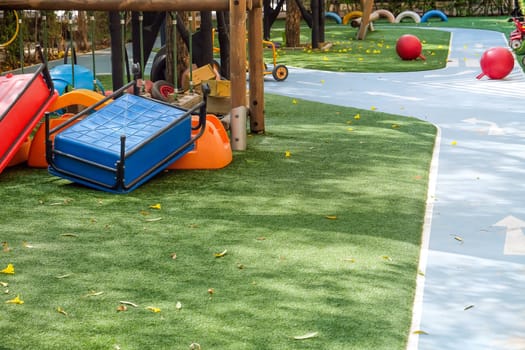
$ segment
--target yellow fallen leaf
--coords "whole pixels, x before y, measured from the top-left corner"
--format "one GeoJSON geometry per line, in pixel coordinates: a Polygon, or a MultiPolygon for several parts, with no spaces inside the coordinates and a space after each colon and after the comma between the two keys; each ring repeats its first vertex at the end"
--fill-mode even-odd
{"type": "Polygon", "coordinates": [[[311,332],[306,334],[298,336],[294,336],[294,339],[297,340],[303,340],[313,338],[318,336],[318,332],[311,332]]]}
{"type": "Polygon", "coordinates": [[[11,264],[6,265],[8,266],[2,270],[0,270],[0,273],[9,274],[15,274],[15,270],[13,264],[9,263],[11,264]]]}
{"type": "Polygon", "coordinates": [[[384,255],[380,257],[382,258],[382,259],[386,261],[393,261],[393,260],[390,256],[384,255]]]}
{"type": "Polygon", "coordinates": [[[457,141],[452,141],[451,144],[452,146],[456,146],[457,145],[457,141]]]}
{"type": "Polygon", "coordinates": [[[170,255],[173,260],[176,260],[177,259],[177,255],[175,252],[170,255]]]}
{"type": "Polygon", "coordinates": [[[105,292],[99,291],[101,292],[91,291],[89,293],[84,296],[86,297],[90,297],[102,295],[105,292]]]}
{"type": "Polygon", "coordinates": [[[10,300],[6,301],[6,304],[17,304],[19,305],[24,304],[24,301],[21,300],[18,294],[16,297],[10,300]]]}
{"type": "Polygon", "coordinates": [[[375,106],[371,106],[370,110],[371,109],[373,111],[375,111],[377,108],[375,106]]]}
{"type": "Polygon", "coordinates": [[[426,335],[428,335],[428,333],[422,330],[417,330],[413,332],[413,334],[426,335]]]}
{"type": "Polygon", "coordinates": [[[346,258],[342,260],[352,263],[355,263],[356,259],[355,261],[355,258],[346,258]]]}
{"type": "Polygon", "coordinates": [[[147,309],[155,313],[160,313],[161,311],[161,309],[156,307],[149,306],[148,308],[147,306],[147,309]]]}
{"type": "Polygon", "coordinates": [[[355,120],[360,120],[361,117],[359,113],[357,113],[354,117],[355,120]]]}
{"type": "Polygon", "coordinates": [[[291,152],[289,151],[285,151],[285,156],[286,158],[290,158],[291,156],[291,152]]]}
{"type": "Polygon", "coordinates": [[[396,129],[400,127],[400,125],[398,124],[392,124],[391,128],[392,127],[394,129],[396,129]]]}
{"type": "Polygon", "coordinates": [[[6,282],[1,282],[0,280],[0,286],[4,287],[8,287],[8,283],[6,282]]]}
{"type": "Polygon", "coordinates": [[[293,99],[292,102],[293,104],[297,104],[298,103],[296,99],[293,99]]]}
{"type": "Polygon", "coordinates": [[[155,209],[160,210],[161,208],[161,204],[159,203],[152,205],[149,206],[150,209],[155,209]]]}
{"type": "Polygon", "coordinates": [[[454,239],[461,243],[463,243],[463,238],[457,235],[454,235],[454,239]]]}
{"type": "Polygon", "coordinates": [[[219,253],[215,253],[214,256],[217,258],[224,257],[227,253],[227,249],[225,249],[225,250],[219,253]]]}
{"type": "Polygon", "coordinates": [[[351,131],[355,130],[354,129],[350,127],[346,129],[348,130],[347,131],[351,132],[351,131]]]}
{"type": "Polygon", "coordinates": [[[65,316],[69,315],[68,314],[63,308],[59,306],[56,310],[57,310],[57,312],[65,316]]]}
{"type": "Polygon", "coordinates": [[[324,217],[327,219],[332,220],[336,220],[337,218],[337,216],[335,215],[328,215],[324,217]]]}

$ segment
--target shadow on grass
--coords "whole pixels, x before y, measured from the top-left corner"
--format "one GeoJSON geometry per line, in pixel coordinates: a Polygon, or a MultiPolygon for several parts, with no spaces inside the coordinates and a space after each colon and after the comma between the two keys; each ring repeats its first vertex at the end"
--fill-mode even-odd
{"type": "Polygon", "coordinates": [[[185,349],[194,341],[209,349],[403,349],[410,321],[430,159],[435,131],[431,125],[413,119],[359,110],[302,102],[290,108],[290,98],[267,96],[267,135],[250,137],[248,150],[236,153],[232,165],[218,171],[167,171],[128,195],[115,195],[87,189],[47,175],[46,171],[19,167],[5,171],[0,178],[0,196],[4,205],[0,218],[3,224],[1,240],[11,243],[12,251],[1,256],[0,264],[14,263],[17,274],[5,277],[11,293],[4,300],[20,294],[25,305],[0,304],[4,346],[46,349],[106,348],[139,349],[185,349]],[[123,312],[116,312],[120,300],[132,301],[140,306],[123,312]],[[294,337],[317,331],[314,338],[296,341],[294,337]],[[147,306],[161,308],[161,313],[152,313],[147,306]],[[33,248],[22,247],[22,241],[28,241],[33,248]],[[227,250],[223,258],[214,254],[227,250]],[[161,210],[150,207],[160,202],[161,210]],[[68,316],[57,311],[59,306],[68,316]]]}

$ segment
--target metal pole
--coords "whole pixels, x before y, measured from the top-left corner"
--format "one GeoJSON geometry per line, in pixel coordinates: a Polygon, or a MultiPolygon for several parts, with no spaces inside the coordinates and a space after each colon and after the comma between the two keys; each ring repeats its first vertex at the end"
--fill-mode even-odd
{"type": "Polygon", "coordinates": [[[72,77],[71,81],[73,90],[75,87],[75,69],[74,71],[75,65],[75,61],[74,57],[75,57],[74,51],[73,32],[72,24],[73,24],[72,16],[72,12],[70,10],[69,15],[69,19],[68,23],[70,39],[71,59],[71,63],[72,77]]]}
{"type": "Polygon", "coordinates": [[[92,60],[93,80],[93,89],[95,92],[97,88],[96,77],[96,72],[95,51],[95,18],[94,13],[90,13],[91,29],[91,40],[92,56],[92,60]]]}
{"type": "Polygon", "coordinates": [[[23,10],[18,20],[20,30],[19,31],[19,52],[20,56],[21,72],[24,73],[24,33],[22,23],[22,18],[24,14],[23,10]]]}
{"type": "Polygon", "coordinates": [[[123,77],[127,76],[126,65],[126,57],[125,36],[125,12],[120,12],[120,16],[121,34],[121,50],[122,54],[123,70],[123,77]]]}
{"type": "Polygon", "coordinates": [[[174,91],[176,95],[178,91],[178,87],[177,56],[177,16],[176,12],[171,12],[172,22],[172,28],[173,44],[172,48],[173,56],[173,79],[174,91]]]}
{"type": "Polygon", "coordinates": [[[141,12],[140,10],[138,20],[139,18],[139,32],[140,52],[140,76],[143,81],[141,87],[141,92],[144,92],[145,88],[144,79],[144,48],[143,27],[143,19],[144,19],[142,10],[141,12]]]}

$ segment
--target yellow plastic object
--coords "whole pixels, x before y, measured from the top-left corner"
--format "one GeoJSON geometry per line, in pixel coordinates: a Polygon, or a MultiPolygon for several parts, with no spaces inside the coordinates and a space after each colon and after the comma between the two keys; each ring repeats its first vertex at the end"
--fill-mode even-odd
{"type": "MultiPolygon", "coordinates": [[[[215,115],[207,115],[206,120],[206,127],[203,134],[195,143],[195,148],[169,166],[168,169],[190,169],[194,170],[201,169],[219,169],[228,165],[232,160],[232,152],[229,138],[220,120],[215,115]]],[[[198,125],[198,117],[194,116],[192,120],[193,125],[198,125]]]]}
{"type": "Polygon", "coordinates": [[[345,26],[346,25],[353,19],[362,17],[363,13],[362,11],[352,11],[344,16],[342,20],[342,22],[345,26]]]}
{"type": "MultiPolygon", "coordinates": [[[[51,112],[59,110],[69,106],[79,105],[87,107],[92,105],[106,97],[94,91],[86,89],[77,89],[61,95],[55,101],[48,109],[49,112],[51,112]]],[[[111,102],[111,100],[103,104],[99,107],[97,109],[101,108],[111,102]]]]}
{"type": "Polygon", "coordinates": [[[28,160],[28,156],[31,144],[31,140],[27,139],[21,146],[17,152],[14,156],[10,161],[7,166],[8,167],[14,166],[25,162],[28,160]]]}

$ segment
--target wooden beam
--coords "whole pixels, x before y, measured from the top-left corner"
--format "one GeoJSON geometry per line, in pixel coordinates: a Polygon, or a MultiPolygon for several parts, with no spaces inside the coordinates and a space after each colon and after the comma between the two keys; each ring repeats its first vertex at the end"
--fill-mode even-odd
{"type": "Polygon", "coordinates": [[[262,8],[256,8],[248,12],[248,20],[249,28],[248,32],[249,50],[249,100],[250,122],[250,131],[257,134],[264,133],[265,129],[264,118],[264,76],[263,43],[263,30],[262,25],[263,17],[262,8]]]}
{"type": "MultiPolygon", "coordinates": [[[[5,10],[9,9],[18,10],[81,10],[104,11],[215,11],[228,11],[230,8],[230,0],[0,0],[0,10],[5,10]]],[[[243,0],[245,10],[248,6],[253,8],[262,6],[262,0],[243,0]]]]}

